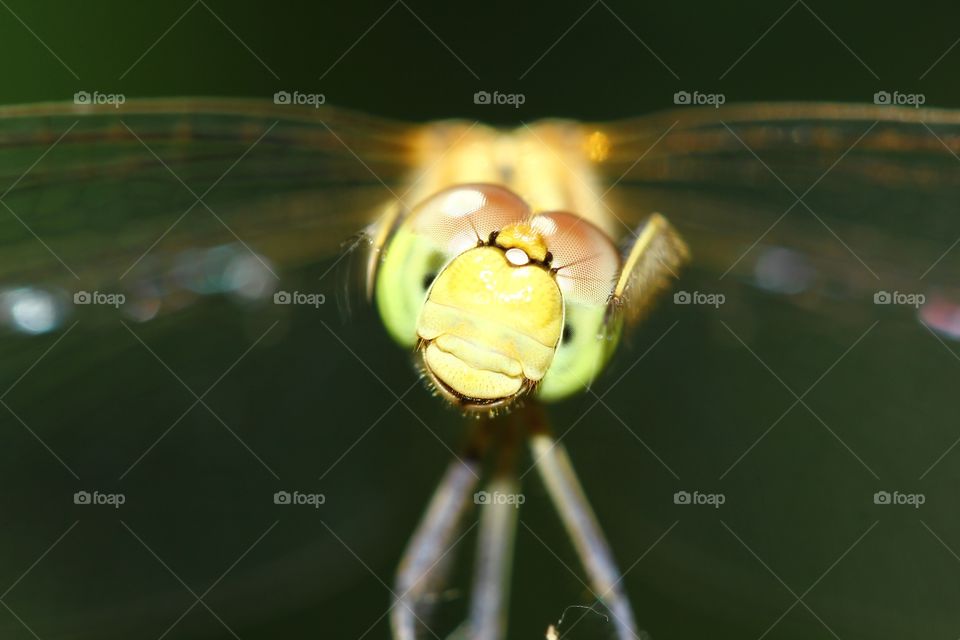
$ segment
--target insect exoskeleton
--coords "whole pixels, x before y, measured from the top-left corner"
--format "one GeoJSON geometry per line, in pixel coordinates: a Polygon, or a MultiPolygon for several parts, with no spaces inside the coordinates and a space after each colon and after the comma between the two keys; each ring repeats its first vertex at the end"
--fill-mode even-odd
{"type": "Polygon", "coordinates": [[[425,368],[439,390],[464,406],[486,407],[505,403],[534,387],[547,372],[562,334],[563,320],[563,298],[547,260],[549,256],[544,239],[529,222],[517,222],[491,234],[492,243],[470,249],[456,257],[440,272],[429,291],[417,324],[417,333],[421,341],[425,368]]]}
{"type": "Polygon", "coordinates": [[[506,188],[490,184],[467,184],[446,189],[421,202],[398,225],[387,242],[376,276],[376,299],[383,321],[394,338],[403,345],[416,346],[423,370],[437,391],[463,410],[480,412],[501,409],[534,390],[542,397],[553,400],[583,388],[606,361],[610,343],[601,339],[605,306],[621,263],[612,241],[594,225],[569,212],[533,212],[524,200],[506,188]]]}

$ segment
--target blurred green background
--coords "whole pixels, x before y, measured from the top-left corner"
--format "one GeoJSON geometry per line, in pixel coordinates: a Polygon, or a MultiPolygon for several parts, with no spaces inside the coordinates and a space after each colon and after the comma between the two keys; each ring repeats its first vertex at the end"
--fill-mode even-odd
{"type": "MultiPolygon", "coordinates": [[[[277,317],[263,310],[243,313],[220,299],[150,323],[139,334],[187,385],[202,394],[275,320],[281,323],[205,399],[252,451],[198,405],[121,481],[116,480],[194,399],[122,326],[107,323],[69,335],[4,400],[76,472],[77,480],[8,412],[0,412],[0,589],[2,638],[222,638],[308,638],[386,638],[393,569],[464,428],[459,417],[416,385],[416,374],[371,313],[344,326],[332,305],[277,317]],[[125,492],[129,502],[118,511],[75,508],[70,494],[91,487],[125,492]],[[317,511],[276,509],[270,494],[287,487],[324,492],[328,502],[317,511]],[[357,441],[395,401],[359,360],[374,363],[378,374],[404,401],[436,431],[443,444],[399,404],[357,441]],[[334,339],[319,319],[336,329],[360,360],[334,339]],[[34,561],[69,531],[34,568],[34,561]]],[[[798,405],[725,476],[729,467],[795,400],[719,321],[725,322],[799,395],[872,325],[873,317],[837,321],[754,292],[719,314],[708,308],[664,305],[635,338],[633,347],[597,385],[603,390],[676,322],[676,326],[605,399],[618,416],[644,439],[643,444],[603,406],[594,407],[565,440],[617,557],[640,625],[655,638],[956,638],[960,633],[960,521],[955,508],[960,453],[949,454],[921,481],[919,476],[955,441],[957,360],[904,312],[891,311],[805,400],[844,442],[798,405]],[[876,490],[925,493],[923,508],[882,508],[871,501],[876,490]],[[719,510],[674,505],[674,492],[723,492],[727,503],[719,510]]],[[[0,103],[67,100],[80,89],[137,97],[198,95],[268,97],[278,90],[322,91],[329,104],[416,121],[455,116],[509,124],[549,116],[601,119],[638,115],[670,107],[676,90],[722,91],[729,100],[822,100],[868,103],[879,89],[923,92],[929,105],[960,107],[957,5],[927,1],[889,9],[874,2],[630,3],[447,3],[63,2],[6,0],[0,8],[0,40],[5,59],[0,103]],[[524,93],[523,107],[474,105],[477,90],[524,93]]],[[[529,475],[517,544],[509,638],[539,638],[570,604],[589,604],[579,565],[537,479],[529,475]]],[[[58,337],[5,337],[2,387],[15,383],[58,337]]],[[[553,412],[560,433],[594,404],[586,395],[553,412]]],[[[453,590],[437,628],[446,630],[463,615],[467,593],[453,590]]],[[[602,620],[586,618],[569,638],[611,638],[602,620]]],[[[456,584],[468,585],[473,535],[462,542],[456,584]]],[[[718,275],[693,266],[684,288],[708,290],[718,275]]],[[[326,263],[290,276],[292,283],[315,283],[326,263]]]]}
{"type": "Polygon", "coordinates": [[[318,88],[331,104],[412,120],[462,116],[509,122],[551,115],[595,119],[630,116],[669,106],[677,89],[721,90],[731,100],[812,100],[869,101],[876,90],[889,87],[926,92],[929,104],[954,107],[960,100],[960,89],[951,80],[956,67],[955,5],[948,2],[922,2],[901,11],[885,10],[870,2],[824,3],[573,3],[560,8],[551,3],[486,2],[482,5],[410,3],[98,2],[84,4],[7,2],[29,29],[6,10],[0,27],[8,60],[0,95],[5,103],[69,98],[79,85],[136,96],[218,95],[263,97],[285,87],[318,88]],[[472,94],[479,89],[523,92],[528,98],[522,109],[488,109],[472,104],[472,94]],[[80,79],[75,78],[36,38],[41,39],[80,79]]]}

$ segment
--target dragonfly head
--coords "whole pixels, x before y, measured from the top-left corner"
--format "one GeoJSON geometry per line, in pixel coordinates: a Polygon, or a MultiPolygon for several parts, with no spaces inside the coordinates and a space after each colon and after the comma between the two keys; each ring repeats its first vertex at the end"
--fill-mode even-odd
{"type": "Polygon", "coordinates": [[[584,389],[603,368],[619,339],[619,323],[609,321],[608,303],[621,268],[621,257],[607,233],[574,213],[554,210],[535,211],[518,195],[500,185],[475,183],[450,186],[424,199],[409,211],[396,207],[378,228],[382,245],[370,256],[364,282],[371,283],[383,324],[398,344],[415,349],[415,359],[434,389],[462,411],[479,413],[500,410],[529,393],[539,401],[552,402],[584,389]]]}
{"type": "Polygon", "coordinates": [[[562,294],[550,266],[551,255],[541,234],[528,222],[515,222],[489,234],[489,240],[456,256],[438,274],[428,292],[417,323],[417,331],[424,368],[439,392],[466,410],[489,410],[507,405],[536,387],[551,365],[563,329],[564,309],[562,294]]]}

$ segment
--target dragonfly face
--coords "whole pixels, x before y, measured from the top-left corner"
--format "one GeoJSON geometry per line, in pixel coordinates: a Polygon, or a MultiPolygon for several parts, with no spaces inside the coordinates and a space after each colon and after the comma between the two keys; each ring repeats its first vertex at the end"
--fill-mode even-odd
{"type": "Polygon", "coordinates": [[[465,411],[487,411],[504,407],[543,384],[548,394],[563,395],[581,388],[604,365],[609,348],[600,357],[583,351],[594,348],[607,329],[604,312],[621,268],[619,256],[608,236],[588,221],[566,212],[533,212],[527,203],[505,187],[489,184],[470,184],[448,188],[422,202],[398,227],[385,248],[383,264],[377,276],[377,299],[384,322],[401,344],[415,343],[423,369],[437,391],[465,411]],[[570,362],[593,363],[569,376],[570,362]],[[580,333],[592,338],[575,344],[570,337],[580,333]],[[560,365],[559,374],[553,375],[555,359],[560,365]]]}
{"type": "Polygon", "coordinates": [[[439,274],[428,293],[417,326],[425,368],[438,390],[467,409],[493,407],[508,403],[535,386],[544,376],[551,363],[562,333],[563,317],[562,295],[547,261],[550,256],[543,238],[530,223],[516,223],[490,235],[493,242],[469,250],[453,259],[439,274]]]}

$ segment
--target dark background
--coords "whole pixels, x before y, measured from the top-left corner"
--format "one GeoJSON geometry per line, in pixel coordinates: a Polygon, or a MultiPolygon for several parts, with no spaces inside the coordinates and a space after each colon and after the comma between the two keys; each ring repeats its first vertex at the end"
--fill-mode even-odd
{"type": "MultiPolygon", "coordinates": [[[[170,2],[8,3],[9,7],[74,71],[83,86],[123,92],[129,97],[195,95],[264,96],[284,87],[324,92],[329,103],[383,115],[417,120],[456,116],[511,122],[549,115],[597,119],[631,116],[670,106],[675,90],[722,91],[729,100],[811,100],[868,101],[879,88],[925,92],[929,105],[951,106],[960,101],[960,90],[952,80],[957,52],[946,53],[957,39],[953,3],[925,2],[896,7],[868,2],[646,3],[415,3],[170,2]],[[520,110],[474,107],[471,95],[481,89],[524,93],[528,99],[520,110]]],[[[7,58],[1,95],[4,102],[59,100],[72,95],[79,82],[7,11],[0,26],[7,58]]]]}
{"type": "MultiPolygon", "coordinates": [[[[115,479],[193,399],[124,329],[96,330],[67,337],[6,399],[84,479],[76,482],[11,416],[3,415],[4,556],[0,585],[11,584],[77,519],[76,528],[6,594],[0,624],[3,638],[39,638],[159,637],[211,585],[205,601],[241,638],[385,638],[393,568],[450,453],[399,406],[339,462],[359,434],[394,403],[376,379],[305,310],[298,310],[212,392],[209,402],[283,478],[279,484],[199,407],[124,482],[115,479]],[[269,494],[283,487],[314,487],[329,499],[320,513],[274,510],[269,494]],[[86,486],[123,490],[131,502],[119,513],[75,509],[68,496],[86,486]],[[217,584],[217,579],[277,520],[278,524],[217,584]]],[[[954,507],[959,455],[948,456],[923,482],[916,479],[954,440],[957,362],[928,334],[894,317],[880,326],[806,399],[883,478],[879,483],[800,406],[722,481],[719,476],[794,399],[705,309],[660,309],[635,341],[636,347],[598,386],[605,388],[678,319],[677,327],[606,400],[677,473],[674,478],[601,406],[565,440],[622,568],[632,567],[624,582],[642,627],[658,638],[957,638],[960,526],[954,507]],[[895,488],[927,493],[924,509],[879,510],[870,499],[874,491],[895,488]],[[729,503],[718,511],[674,506],[674,491],[724,491],[729,503]],[[821,576],[878,519],[879,524],[819,582],[821,576]]],[[[960,107],[960,47],[945,54],[960,36],[955,3],[795,2],[717,3],[475,3],[31,2],[7,0],[0,9],[1,103],[68,100],[79,89],[120,92],[129,97],[204,95],[270,98],[276,90],[322,91],[330,104],[412,121],[461,116],[508,124],[549,116],[603,119],[638,115],[670,107],[676,90],[722,91],[728,101],[797,100],[869,102],[878,89],[923,92],[930,106],[960,107]],[[523,107],[474,105],[477,90],[524,93],[523,107]]],[[[576,559],[538,481],[530,475],[518,538],[509,638],[539,638],[570,604],[590,603],[576,559]]],[[[753,314],[725,319],[800,394],[870,326],[870,318],[839,326],[757,295],[744,303],[753,314]]],[[[200,394],[268,327],[273,318],[239,314],[225,302],[212,302],[153,324],[143,337],[200,394]]],[[[372,317],[341,325],[332,307],[321,315],[398,394],[416,383],[415,374],[372,317]]],[[[453,448],[462,434],[461,419],[417,387],[406,400],[453,448]]],[[[167,637],[230,637],[215,616],[198,604],[167,637]]],[[[554,415],[561,432],[594,403],[589,395],[566,402],[554,415]]],[[[47,336],[5,373],[11,385],[55,339],[47,336]]],[[[610,638],[601,620],[587,618],[569,638],[610,638]]],[[[464,612],[464,589],[450,593],[442,630],[464,612]]],[[[472,535],[463,541],[457,584],[467,585],[472,535]]],[[[689,289],[717,275],[692,270],[689,289]]]]}

